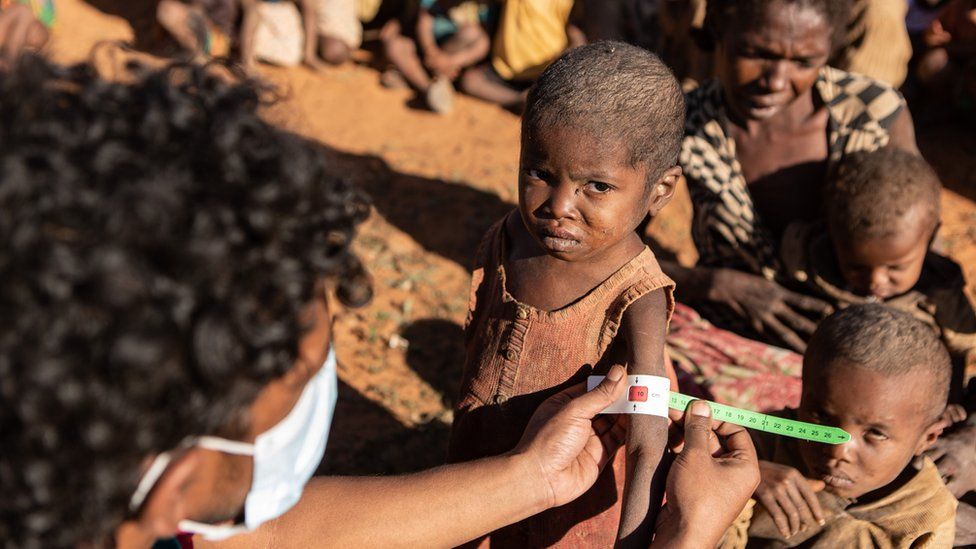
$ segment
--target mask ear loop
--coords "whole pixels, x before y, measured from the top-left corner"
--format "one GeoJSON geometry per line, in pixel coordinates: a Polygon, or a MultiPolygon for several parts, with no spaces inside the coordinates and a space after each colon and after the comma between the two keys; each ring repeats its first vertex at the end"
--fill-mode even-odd
{"type": "MultiPolygon", "coordinates": [[[[134,514],[138,512],[148,495],[159,480],[172,461],[174,451],[168,451],[158,455],[144,474],[140,480],[135,491],[129,501],[129,511],[134,514]]],[[[188,437],[177,448],[184,449],[195,447],[236,455],[253,456],[255,452],[253,444],[229,440],[210,436],[188,437]]]]}

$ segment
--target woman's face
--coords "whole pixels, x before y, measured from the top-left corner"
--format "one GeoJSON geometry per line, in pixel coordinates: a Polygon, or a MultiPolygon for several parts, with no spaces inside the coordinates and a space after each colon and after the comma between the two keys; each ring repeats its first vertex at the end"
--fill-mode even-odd
{"type": "Polygon", "coordinates": [[[768,5],[764,13],[753,21],[738,21],[730,25],[719,41],[717,55],[717,70],[724,89],[726,101],[732,117],[740,121],[769,119],[800,98],[809,94],[821,68],[826,64],[831,51],[831,29],[824,15],[810,8],[774,2],[768,5]]]}

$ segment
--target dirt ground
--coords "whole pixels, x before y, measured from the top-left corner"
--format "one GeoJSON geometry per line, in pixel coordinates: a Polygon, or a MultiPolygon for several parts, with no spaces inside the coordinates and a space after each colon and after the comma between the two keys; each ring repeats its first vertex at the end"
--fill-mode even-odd
{"type": "MultiPolygon", "coordinates": [[[[363,309],[337,311],[335,338],[339,357],[340,397],[323,471],[345,474],[405,472],[441,463],[451,422],[451,407],[460,378],[462,358],[461,326],[466,314],[469,272],[466,268],[485,229],[515,204],[519,119],[505,110],[462,96],[450,116],[439,116],[416,107],[410,91],[382,89],[377,71],[364,62],[326,70],[260,68],[261,75],[280,86],[288,96],[267,114],[275,123],[322,142],[338,173],[365,187],[375,202],[375,212],[362,228],[355,246],[374,277],[376,298],[363,309]]],[[[969,281],[976,281],[976,131],[956,124],[931,124],[918,129],[920,147],[944,178],[943,224],[938,245],[963,265],[969,281]]],[[[159,35],[152,22],[153,0],[57,0],[59,21],[50,44],[50,56],[61,63],[85,60],[94,45],[107,40],[124,40],[143,50],[159,35]]],[[[687,233],[691,209],[683,192],[651,227],[658,242],[684,262],[695,260],[687,233]]]]}

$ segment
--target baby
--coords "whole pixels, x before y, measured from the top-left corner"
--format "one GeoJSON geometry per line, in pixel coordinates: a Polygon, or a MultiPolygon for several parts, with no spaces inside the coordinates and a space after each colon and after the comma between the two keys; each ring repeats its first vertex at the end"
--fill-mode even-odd
{"type": "Polygon", "coordinates": [[[964,291],[965,281],[960,268],[954,261],[929,250],[940,220],[940,185],[937,175],[921,157],[891,147],[868,153],[854,153],[843,159],[826,186],[824,199],[826,223],[795,223],[786,229],[781,247],[783,264],[797,290],[825,299],[836,308],[876,301],[909,313],[934,328],[950,351],[955,366],[950,401],[959,402],[964,380],[964,367],[976,344],[976,315],[964,291]]]}
{"type": "MultiPolygon", "coordinates": [[[[670,200],[682,170],[676,165],[685,110],[680,87],[669,69],[653,53],[621,43],[605,42],[570,50],[543,73],[529,94],[523,119],[519,181],[519,208],[494,225],[483,240],[474,271],[467,329],[465,370],[450,443],[450,460],[463,461],[506,452],[515,446],[533,410],[550,394],[618,364],[626,365],[630,374],[667,375],[663,353],[664,337],[673,303],[673,283],[660,269],[653,254],[634,230],[648,214],[655,216],[670,200]]],[[[661,417],[632,416],[625,452],[620,453],[589,492],[577,501],[491,534],[492,545],[534,547],[555,545],[609,547],[618,536],[628,544],[648,545],[662,494],[657,467],[665,449],[667,420],[661,417]]]]}
{"type": "Polygon", "coordinates": [[[761,436],[758,443],[762,480],[754,495],[759,505],[749,505],[726,535],[722,547],[893,547],[951,547],[953,540],[956,503],[932,461],[921,457],[918,470],[912,462],[935,442],[942,428],[951,368],[948,353],[933,331],[910,315],[878,304],[854,305],[829,317],[818,328],[808,346],[803,365],[803,389],[799,409],[784,414],[802,421],[837,426],[851,434],[851,441],[837,446],[782,437],[761,436]]]}

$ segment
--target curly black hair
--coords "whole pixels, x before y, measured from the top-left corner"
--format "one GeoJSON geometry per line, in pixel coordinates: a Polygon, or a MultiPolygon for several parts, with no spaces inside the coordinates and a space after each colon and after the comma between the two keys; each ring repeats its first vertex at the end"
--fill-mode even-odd
{"type": "Polygon", "coordinates": [[[810,9],[823,16],[831,32],[831,46],[835,50],[846,45],[849,27],[855,17],[853,10],[853,0],[707,0],[704,28],[705,32],[696,37],[706,49],[710,49],[720,40],[724,32],[738,28],[737,24],[747,22],[752,25],[761,25],[764,12],[772,6],[796,5],[801,8],[810,9]]]}
{"type": "Polygon", "coordinates": [[[81,541],[106,539],[124,517],[144,458],[176,447],[188,435],[219,433],[237,421],[260,388],[292,367],[304,332],[301,312],[323,288],[321,281],[331,281],[340,299],[352,306],[369,298],[369,282],[359,261],[350,250],[355,226],[369,214],[369,203],[360,191],[330,173],[317,145],[269,125],[259,115],[266,88],[213,68],[176,63],[157,70],[130,63],[123,82],[105,81],[88,63],[62,68],[37,57],[26,57],[8,73],[0,74],[0,242],[0,435],[0,546],[25,548],[72,546],[81,541]]]}

